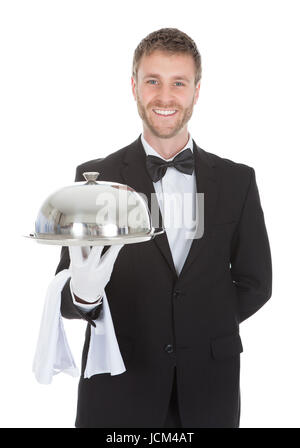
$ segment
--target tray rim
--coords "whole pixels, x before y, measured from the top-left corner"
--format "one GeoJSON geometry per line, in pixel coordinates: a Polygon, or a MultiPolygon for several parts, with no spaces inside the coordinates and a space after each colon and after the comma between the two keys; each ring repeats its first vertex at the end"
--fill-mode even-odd
{"type": "Polygon", "coordinates": [[[149,241],[156,236],[164,233],[166,229],[162,228],[157,228],[159,229],[152,228],[148,234],[144,235],[133,235],[119,236],[108,238],[86,238],[82,239],[74,238],[63,238],[59,239],[49,238],[41,238],[32,233],[28,235],[23,235],[24,237],[35,241],[41,244],[50,244],[62,246],[70,246],[74,245],[85,246],[91,246],[119,244],[133,244],[133,243],[149,241]]]}

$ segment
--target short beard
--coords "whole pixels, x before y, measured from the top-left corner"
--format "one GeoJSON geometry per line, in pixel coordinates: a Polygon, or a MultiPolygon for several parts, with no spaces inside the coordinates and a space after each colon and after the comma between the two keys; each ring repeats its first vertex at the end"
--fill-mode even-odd
{"type": "Polygon", "coordinates": [[[145,107],[143,106],[137,93],[136,95],[137,99],[137,106],[139,115],[142,120],[150,130],[152,134],[159,138],[164,138],[166,139],[171,138],[179,133],[188,122],[193,114],[194,102],[195,95],[194,95],[190,106],[185,109],[181,120],[176,124],[174,128],[163,133],[160,132],[149,120],[147,116],[145,107]]]}

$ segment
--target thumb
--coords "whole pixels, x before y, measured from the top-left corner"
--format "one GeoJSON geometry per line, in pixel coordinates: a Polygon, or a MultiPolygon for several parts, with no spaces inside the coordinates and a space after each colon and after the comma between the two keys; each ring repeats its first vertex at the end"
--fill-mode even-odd
{"type": "Polygon", "coordinates": [[[122,245],[112,245],[101,258],[101,259],[98,265],[99,266],[107,267],[109,265],[113,265],[120,251],[124,245],[125,244],[120,244],[122,245]]]}
{"type": "Polygon", "coordinates": [[[69,250],[70,260],[73,265],[78,265],[82,264],[83,260],[82,251],[80,246],[69,246],[69,250]]]}

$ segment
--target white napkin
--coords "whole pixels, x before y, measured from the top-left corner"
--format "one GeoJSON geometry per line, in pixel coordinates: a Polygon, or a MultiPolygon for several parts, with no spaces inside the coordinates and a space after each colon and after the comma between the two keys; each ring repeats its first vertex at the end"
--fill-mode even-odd
{"type": "MultiPolygon", "coordinates": [[[[54,375],[63,372],[73,376],[78,376],[79,372],[72,355],[64,330],[63,321],[60,310],[61,302],[61,292],[66,282],[71,275],[70,269],[64,269],[55,276],[48,287],[44,307],[36,350],[33,363],[33,371],[38,382],[42,384],[50,384],[54,375]]],[[[95,321],[96,327],[91,326],[91,336],[86,366],[84,374],[84,378],[89,378],[94,375],[104,373],[109,373],[112,375],[122,374],[126,369],[119,348],[115,333],[108,302],[105,292],[103,298],[103,308],[99,316],[95,321]]]]}

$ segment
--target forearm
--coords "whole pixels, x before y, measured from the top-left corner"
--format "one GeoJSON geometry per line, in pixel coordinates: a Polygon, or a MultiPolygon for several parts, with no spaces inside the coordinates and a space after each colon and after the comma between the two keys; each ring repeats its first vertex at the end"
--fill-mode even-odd
{"type": "Polygon", "coordinates": [[[75,301],[79,303],[80,304],[92,305],[97,304],[99,303],[99,299],[98,299],[94,302],[89,302],[82,299],[78,297],[74,294],[75,301]]]}
{"type": "Polygon", "coordinates": [[[231,263],[231,271],[232,279],[236,288],[238,299],[237,306],[238,304],[239,321],[241,322],[253,315],[258,310],[269,300],[272,294],[272,264],[270,246],[264,219],[264,215],[261,204],[254,171],[252,168],[252,174],[249,188],[238,228],[234,239],[231,263]]]}
{"type": "Polygon", "coordinates": [[[61,294],[61,314],[64,318],[71,319],[83,319],[87,321],[92,325],[95,326],[93,320],[97,319],[99,315],[103,305],[102,303],[102,299],[99,300],[99,305],[95,304],[91,305],[85,304],[80,305],[79,302],[77,306],[74,302],[70,288],[70,277],[64,287],[61,294]]]}
{"type": "MultiPolygon", "coordinates": [[[[91,309],[89,311],[89,306],[90,305],[78,302],[78,306],[75,304],[76,300],[73,300],[72,293],[70,289],[70,277],[66,283],[61,293],[61,314],[64,318],[71,319],[84,319],[94,325],[93,319],[96,319],[99,315],[100,311],[102,307],[102,300],[99,300],[99,305],[90,306],[91,309]],[[83,308],[85,306],[85,311],[83,308]],[[82,308],[80,308],[81,304],[82,308]]],[[[59,272],[64,269],[68,269],[70,265],[69,251],[67,246],[63,246],[61,250],[61,254],[60,261],[55,272],[55,276],[59,272]]],[[[84,301],[83,299],[79,298],[80,299],[84,301]]]]}

